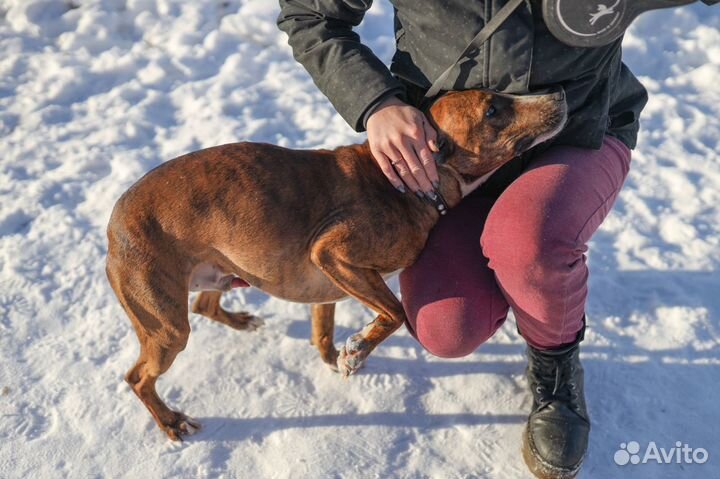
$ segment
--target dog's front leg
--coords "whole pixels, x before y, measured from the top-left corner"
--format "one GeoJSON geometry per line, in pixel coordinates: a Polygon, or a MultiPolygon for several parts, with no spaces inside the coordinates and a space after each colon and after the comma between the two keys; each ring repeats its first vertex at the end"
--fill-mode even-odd
{"type": "Polygon", "coordinates": [[[342,245],[330,245],[322,241],[314,245],[311,257],[314,263],[340,288],[378,313],[377,317],[360,332],[350,337],[340,352],[337,362],[340,373],[347,377],[361,367],[363,363],[372,350],[402,325],[405,319],[405,314],[401,303],[387,286],[379,272],[373,269],[353,265],[349,261],[342,245]]]}

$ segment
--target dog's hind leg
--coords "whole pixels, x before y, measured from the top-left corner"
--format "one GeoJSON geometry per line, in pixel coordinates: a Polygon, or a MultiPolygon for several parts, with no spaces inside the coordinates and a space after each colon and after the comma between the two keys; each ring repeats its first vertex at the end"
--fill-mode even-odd
{"type": "Polygon", "coordinates": [[[337,362],[338,352],[333,343],[334,335],[334,321],[335,303],[329,303],[325,304],[313,304],[311,308],[312,319],[311,323],[312,327],[311,343],[316,346],[320,354],[322,360],[334,371],[338,371],[337,362]]]}
{"type": "Polygon", "coordinates": [[[190,332],[187,303],[187,287],[176,273],[177,268],[161,265],[139,268],[126,266],[126,258],[116,259],[110,250],[108,257],[108,278],[122,305],[130,318],[135,329],[140,343],[140,354],[136,363],[126,374],[125,379],[139,399],[143,402],[161,429],[173,440],[181,440],[182,436],[194,433],[200,427],[198,423],[179,412],[171,410],[157,394],[155,387],[158,377],[168,370],[178,353],[185,348],[190,332]]]}
{"type": "Polygon", "coordinates": [[[343,248],[330,238],[327,245],[321,238],[313,247],[311,254],[312,261],[340,288],[362,302],[379,315],[360,332],[348,338],[346,344],[340,351],[337,362],[340,373],[347,377],[361,367],[363,363],[372,350],[402,325],[406,317],[401,303],[387,286],[379,272],[373,269],[354,265],[344,257],[343,248]]]}
{"type": "Polygon", "coordinates": [[[223,291],[201,291],[191,306],[191,311],[228,326],[237,330],[254,331],[263,325],[263,320],[247,312],[230,312],[225,310],[220,303],[223,291]]]}

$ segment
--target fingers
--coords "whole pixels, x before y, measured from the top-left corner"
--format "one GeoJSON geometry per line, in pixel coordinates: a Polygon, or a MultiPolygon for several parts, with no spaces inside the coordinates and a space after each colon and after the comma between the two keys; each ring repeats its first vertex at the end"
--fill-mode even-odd
{"type": "Polygon", "coordinates": [[[380,150],[377,150],[371,146],[371,151],[383,173],[393,186],[401,192],[404,193],[406,192],[405,186],[402,180],[398,175],[395,169],[392,165],[392,160],[380,150]]]}
{"type": "Polygon", "coordinates": [[[411,185],[406,182],[410,179],[419,186],[419,190],[426,193],[431,193],[434,188],[426,173],[424,165],[415,150],[414,145],[417,142],[407,140],[400,143],[399,147],[399,151],[403,158],[406,167],[409,171],[409,175],[403,175],[401,172],[400,175],[409,187],[413,189],[411,185]]]}
{"type": "Polygon", "coordinates": [[[433,189],[437,188],[439,185],[439,177],[436,164],[428,148],[424,147],[419,154],[420,159],[424,169],[424,172],[433,189]]]}
{"type": "Polygon", "coordinates": [[[437,132],[426,119],[423,125],[424,129],[426,142],[431,151],[436,153],[440,151],[437,142],[437,132]]]}
{"type": "Polygon", "coordinates": [[[403,184],[420,196],[434,197],[434,190],[438,187],[439,177],[433,155],[433,150],[437,151],[436,141],[437,134],[423,113],[411,106],[407,105],[396,99],[394,103],[386,101],[371,114],[367,121],[368,139],[372,153],[383,173],[392,184],[400,191],[403,184]]]}
{"type": "Polygon", "coordinates": [[[407,157],[402,152],[391,145],[388,146],[388,151],[392,166],[397,173],[410,190],[417,193],[424,191],[418,183],[414,175],[410,166],[407,162],[407,157]]]}
{"type": "Polygon", "coordinates": [[[437,133],[427,120],[424,120],[423,127],[425,138],[423,143],[424,147],[420,151],[421,158],[425,167],[426,174],[436,189],[439,182],[439,176],[437,171],[437,167],[432,154],[434,152],[439,152],[439,148],[437,146],[437,133]]]}

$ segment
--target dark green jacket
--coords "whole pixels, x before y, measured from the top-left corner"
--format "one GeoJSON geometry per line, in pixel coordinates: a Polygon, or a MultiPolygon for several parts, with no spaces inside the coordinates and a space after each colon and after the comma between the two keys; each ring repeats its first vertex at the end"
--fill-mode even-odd
{"type": "MultiPolygon", "coordinates": [[[[320,90],[328,97],[341,116],[357,131],[363,131],[364,114],[384,97],[394,93],[417,105],[418,98],[463,50],[488,19],[507,2],[500,0],[390,0],[395,8],[394,24],[397,50],[389,70],[361,41],[352,29],[360,23],[372,0],[280,0],[281,11],[277,25],[287,33],[295,57],[307,70],[320,90]]],[[[647,92],[621,60],[621,40],[600,48],[574,48],[561,43],[550,34],[542,19],[540,0],[526,0],[479,50],[467,67],[458,73],[454,84],[446,85],[447,90],[488,88],[509,93],[521,93],[561,85],[566,91],[569,110],[568,125],[552,143],[596,149],[600,148],[604,134],[615,136],[632,149],[636,146],[639,114],[647,101],[647,92]]]]}

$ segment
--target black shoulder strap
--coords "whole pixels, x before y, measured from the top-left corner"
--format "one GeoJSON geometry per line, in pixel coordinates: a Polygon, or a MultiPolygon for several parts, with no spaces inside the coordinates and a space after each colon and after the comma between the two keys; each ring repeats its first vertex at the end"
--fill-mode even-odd
{"type": "Polygon", "coordinates": [[[517,8],[525,0],[509,0],[497,13],[478,33],[463,51],[456,61],[451,64],[433,83],[429,90],[425,93],[423,101],[425,103],[434,98],[443,88],[450,74],[456,66],[468,59],[471,52],[480,47],[517,8]]]}

